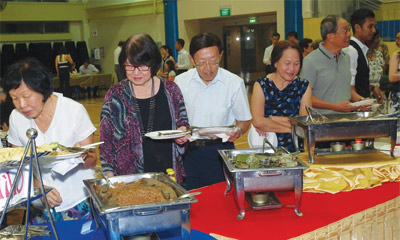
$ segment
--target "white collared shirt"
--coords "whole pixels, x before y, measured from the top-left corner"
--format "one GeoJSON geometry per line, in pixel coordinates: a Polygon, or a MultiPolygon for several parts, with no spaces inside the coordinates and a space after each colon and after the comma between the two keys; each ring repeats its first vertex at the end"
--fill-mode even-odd
{"type": "Polygon", "coordinates": [[[247,121],[252,119],[245,87],[243,79],[232,73],[220,67],[216,76],[207,86],[200,77],[196,68],[190,70],[177,76],[175,81],[182,91],[189,120],[190,125],[198,127],[225,126],[234,125],[236,120],[241,121],[247,121]]]}
{"type": "Polygon", "coordinates": [[[271,64],[271,54],[273,50],[274,47],[272,43],[270,46],[266,48],[264,53],[263,62],[264,64],[269,65],[271,64]]]}
{"type": "Polygon", "coordinates": [[[179,70],[190,69],[190,65],[191,65],[190,61],[189,54],[186,50],[182,48],[178,53],[178,63],[177,61],[178,68],[179,70]]]}
{"type": "MultiPolygon", "coordinates": [[[[357,73],[357,65],[358,65],[357,61],[358,57],[358,53],[356,49],[351,45],[347,48],[350,59],[350,68],[352,76],[351,83],[352,86],[356,85],[355,84],[355,77],[357,73]]],[[[368,50],[368,47],[356,38],[355,37],[351,37],[351,41],[352,40],[358,44],[362,51],[367,63],[368,63],[368,58],[367,60],[366,54],[368,50]]]]}

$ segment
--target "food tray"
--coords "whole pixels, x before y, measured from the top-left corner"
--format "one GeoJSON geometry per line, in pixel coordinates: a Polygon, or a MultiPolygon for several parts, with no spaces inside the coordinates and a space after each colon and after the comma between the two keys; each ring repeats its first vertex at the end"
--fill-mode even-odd
{"type": "Polygon", "coordinates": [[[234,187],[235,188],[234,195],[236,205],[239,211],[237,218],[240,220],[244,218],[245,214],[245,210],[244,206],[245,200],[245,192],[285,191],[295,191],[295,213],[299,216],[303,216],[299,209],[300,205],[303,187],[303,170],[309,167],[297,158],[296,157],[297,166],[289,167],[260,168],[250,169],[243,169],[235,168],[231,162],[234,156],[241,154],[256,154],[264,153],[268,155],[271,149],[264,150],[256,148],[250,149],[230,149],[218,150],[223,160],[224,174],[227,185],[225,193],[227,197],[234,187]]]}
{"type": "MultiPolygon", "coordinates": [[[[5,169],[11,169],[16,168],[20,165],[20,161],[10,160],[12,161],[8,161],[1,163],[0,164],[0,168],[5,169]]],[[[29,157],[25,157],[23,164],[24,165],[30,164],[29,163],[31,158],[29,157]]],[[[45,156],[51,152],[41,152],[43,153],[38,153],[37,156],[39,158],[43,156],[45,156]]],[[[40,164],[40,159],[38,159],[38,160],[40,164]]]]}
{"type": "MultiPolygon", "coordinates": [[[[197,202],[197,199],[192,196],[178,201],[168,202],[162,202],[124,206],[119,207],[107,206],[102,203],[96,192],[94,186],[99,185],[107,184],[105,179],[92,179],[83,181],[92,200],[94,207],[95,219],[99,220],[98,215],[105,215],[107,222],[106,227],[109,231],[109,239],[114,240],[119,240],[121,236],[126,236],[138,234],[156,232],[181,227],[181,239],[189,239],[190,231],[190,214],[191,204],[197,202]]],[[[144,178],[153,178],[169,185],[174,189],[178,196],[188,193],[187,191],[169,177],[163,173],[142,173],[136,174],[119,176],[108,178],[112,183],[119,182],[129,183],[144,178]]]]}
{"type": "MultiPolygon", "coordinates": [[[[379,117],[373,113],[369,112],[358,112],[356,113],[330,114],[326,114],[327,121],[319,121],[315,122],[309,121],[307,116],[289,117],[292,125],[292,135],[295,143],[298,142],[298,137],[305,139],[310,163],[314,163],[315,149],[315,142],[322,141],[351,140],[358,138],[371,139],[379,137],[385,137],[390,136],[391,140],[391,153],[393,154],[394,147],[396,142],[397,130],[397,117],[379,117]]],[[[315,119],[320,120],[317,115],[312,117],[315,119]]]]}

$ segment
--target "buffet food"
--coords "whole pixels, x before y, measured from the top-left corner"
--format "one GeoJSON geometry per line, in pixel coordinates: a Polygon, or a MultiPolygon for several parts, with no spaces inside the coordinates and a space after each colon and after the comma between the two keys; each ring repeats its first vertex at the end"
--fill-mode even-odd
{"type": "Polygon", "coordinates": [[[232,162],[233,166],[239,169],[246,169],[265,168],[288,167],[294,167],[298,164],[294,155],[290,153],[277,152],[272,154],[239,154],[233,157],[232,162]]]}
{"type": "MultiPolygon", "coordinates": [[[[6,162],[9,161],[18,161],[22,158],[24,153],[25,147],[16,147],[14,148],[0,148],[0,163],[6,162]]],[[[42,146],[37,147],[37,153],[49,152],[54,151],[58,148],[58,143],[53,142],[53,143],[46,144],[40,145],[42,146]]],[[[27,154],[30,154],[30,150],[29,148],[27,154]]]]}
{"type": "Polygon", "coordinates": [[[114,188],[110,188],[108,184],[100,185],[95,186],[95,189],[103,204],[110,206],[125,206],[150,203],[172,201],[177,198],[177,194],[172,187],[155,179],[149,178],[142,178],[137,181],[126,183],[125,182],[119,183],[120,182],[113,183],[114,188]]]}

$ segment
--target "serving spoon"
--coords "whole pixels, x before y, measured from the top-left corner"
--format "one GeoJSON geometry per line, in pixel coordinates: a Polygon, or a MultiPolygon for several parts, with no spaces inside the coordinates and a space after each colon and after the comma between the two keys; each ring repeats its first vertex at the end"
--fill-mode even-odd
{"type": "Polygon", "coordinates": [[[193,193],[188,193],[181,195],[177,198],[173,201],[178,201],[182,199],[190,197],[201,194],[201,192],[191,192],[193,193]]]}

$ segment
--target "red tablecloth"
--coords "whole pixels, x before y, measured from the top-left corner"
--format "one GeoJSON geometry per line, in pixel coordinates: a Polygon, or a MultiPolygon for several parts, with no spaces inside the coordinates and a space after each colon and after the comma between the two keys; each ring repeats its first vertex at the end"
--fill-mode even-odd
{"type": "MultiPolygon", "coordinates": [[[[280,209],[258,211],[246,210],[246,214],[244,220],[237,220],[238,211],[231,191],[230,197],[224,197],[224,191],[226,186],[226,182],[195,190],[203,193],[196,196],[199,202],[192,204],[191,217],[191,227],[207,233],[214,233],[225,236],[242,240],[249,239],[273,239],[275,240],[292,238],[327,225],[353,214],[375,206],[392,199],[400,195],[400,182],[385,183],[381,186],[365,190],[356,190],[349,192],[343,192],[335,194],[319,193],[303,193],[300,209],[303,213],[303,217],[298,217],[294,212],[294,207],[284,207],[280,209]]],[[[294,192],[278,192],[276,194],[283,205],[294,205],[294,192]]]]}

